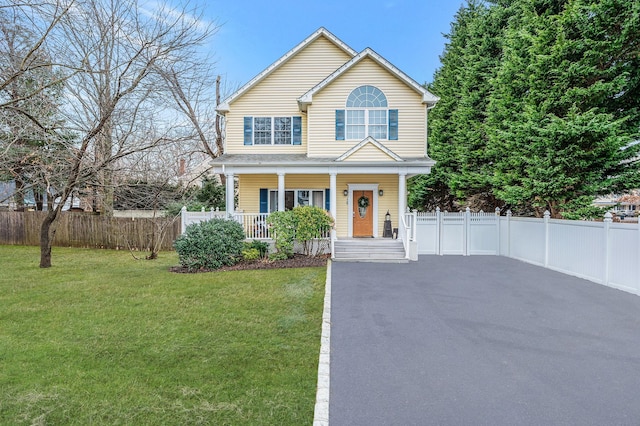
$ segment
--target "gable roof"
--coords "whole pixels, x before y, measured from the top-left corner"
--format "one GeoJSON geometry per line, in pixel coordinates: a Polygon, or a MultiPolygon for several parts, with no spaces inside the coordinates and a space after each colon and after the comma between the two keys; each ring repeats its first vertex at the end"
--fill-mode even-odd
{"type": "Polygon", "coordinates": [[[434,105],[441,99],[431,93],[421,85],[370,48],[366,48],[351,59],[322,81],[299,98],[298,101],[301,111],[306,111],[308,105],[312,103],[312,99],[314,94],[320,91],[332,82],[364,59],[369,58],[377,63],[417,92],[422,95],[422,102],[428,105],[434,105]]]}
{"type": "Polygon", "coordinates": [[[261,81],[271,74],[308,45],[320,37],[323,36],[345,52],[350,56],[356,56],[357,52],[326,29],[321,27],[308,37],[276,61],[231,95],[224,100],[216,109],[220,112],[224,113],[229,111],[229,104],[253,87],[261,81]]]}
{"type": "Polygon", "coordinates": [[[400,162],[404,161],[402,158],[386,147],[374,138],[369,136],[357,144],[337,158],[336,161],[344,161],[364,147],[370,144],[389,157],[395,161],[399,161],[400,162]]]}

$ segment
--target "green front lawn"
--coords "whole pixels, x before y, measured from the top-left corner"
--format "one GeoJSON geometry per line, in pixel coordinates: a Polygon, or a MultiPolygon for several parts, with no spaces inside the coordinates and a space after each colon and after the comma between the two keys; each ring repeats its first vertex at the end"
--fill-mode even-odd
{"type": "Polygon", "coordinates": [[[54,248],[52,269],[38,269],[39,253],[36,247],[0,246],[0,424],[95,424],[176,425],[199,424],[226,425],[300,425],[312,423],[319,351],[325,268],[313,268],[185,274],[170,273],[167,268],[178,263],[176,253],[162,253],[156,261],[135,261],[128,252],[54,248]]]}

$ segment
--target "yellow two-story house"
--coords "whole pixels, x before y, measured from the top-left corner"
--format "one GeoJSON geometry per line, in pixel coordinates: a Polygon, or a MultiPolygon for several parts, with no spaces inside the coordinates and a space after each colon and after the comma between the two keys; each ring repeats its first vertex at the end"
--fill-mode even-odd
{"type": "Polygon", "coordinates": [[[386,220],[390,220],[394,229],[400,229],[399,239],[407,238],[402,231],[407,198],[406,181],[409,176],[428,173],[435,162],[427,156],[427,136],[428,114],[439,99],[370,48],[357,52],[324,28],[320,28],[218,105],[218,111],[224,118],[224,154],[213,160],[214,171],[225,175],[227,187],[227,210],[229,214],[262,215],[303,205],[319,206],[327,210],[335,220],[334,240],[344,240],[362,237],[380,238],[389,236],[386,220]],[[237,181],[238,199],[234,207],[234,181],[237,181]]]}

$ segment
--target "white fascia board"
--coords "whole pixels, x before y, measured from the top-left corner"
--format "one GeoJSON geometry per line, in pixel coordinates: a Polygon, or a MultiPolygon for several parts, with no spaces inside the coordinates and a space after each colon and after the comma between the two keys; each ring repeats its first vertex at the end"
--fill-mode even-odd
{"type": "Polygon", "coordinates": [[[259,166],[240,165],[228,166],[224,168],[218,166],[213,169],[215,173],[231,173],[236,175],[249,174],[275,174],[279,173],[292,174],[328,174],[335,173],[339,175],[344,174],[405,174],[409,175],[424,174],[428,174],[435,163],[432,161],[419,166],[403,165],[376,165],[375,163],[352,165],[338,167],[334,164],[330,165],[314,166],[293,166],[281,165],[259,166]]]}
{"type": "Polygon", "coordinates": [[[225,99],[221,105],[226,105],[227,109],[223,112],[229,111],[229,104],[253,87],[281,66],[309,44],[321,36],[325,37],[341,49],[351,56],[355,56],[357,52],[345,43],[323,27],[321,27],[308,37],[285,54],[280,58],[227,98],[225,99]]]}
{"type": "Polygon", "coordinates": [[[418,93],[422,95],[422,102],[430,105],[434,105],[441,99],[431,93],[421,85],[370,48],[366,48],[344,64],[326,78],[300,97],[297,99],[301,110],[306,111],[306,107],[312,103],[313,95],[332,83],[336,79],[365,58],[370,58],[376,62],[410,87],[418,93]]]}

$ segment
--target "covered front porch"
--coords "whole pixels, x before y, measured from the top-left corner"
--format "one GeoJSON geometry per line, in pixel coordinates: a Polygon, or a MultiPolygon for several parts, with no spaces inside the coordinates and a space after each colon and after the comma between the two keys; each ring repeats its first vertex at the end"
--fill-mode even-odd
{"type": "Polygon", "coordinates": [[[227,215],[242,221],[249,238],[271,238],[266,223],[266,216],[275,211],[283,211],[299,206],[311,205],[325,209],[334,220],[334,227],[327,237],[331,239],[332,254],[335,241],[358,238],[379,239],[385,237],[385,221],[389,221],[386,226],[396,230],[396,238],[406,248],[405,252],[409,257],[412,238],[411,214],[407,215],[407,200],[406,181],[411,175],[429,173],[433,160],[422,158],[399,161],[371,162],[348,162],[319,158],[310,158],[305,155],[232,155],[223,156],[213,161],[214,172],[225,174],[227,215]],[[237,205],[235,200],[237,184],[237,205]]]}
{"type": "MultiPolygon", "coordinates": [[[[328,228],[320,233],[318,240],[326,240],[325,246],[330,252],[333,260],[352,261],[381,261],[388,262],[417,260],[417,243],[416,212],[402,214],[401,226],[392,237],[362,238],[337,237],[334,229],[328,228]]],[[[269,241],[273,239],[272,231],[267,222],[267,218],[272,213],[249,213],[239,212],[229,213],[221,211],[210,211],[188,212],[185,207],[182,211],[181,220],[183,233],[188,225],[202,221],[209,220],[215,217],[232,219],[243,225],[246,240],[262,240],[269,241]]]]}

